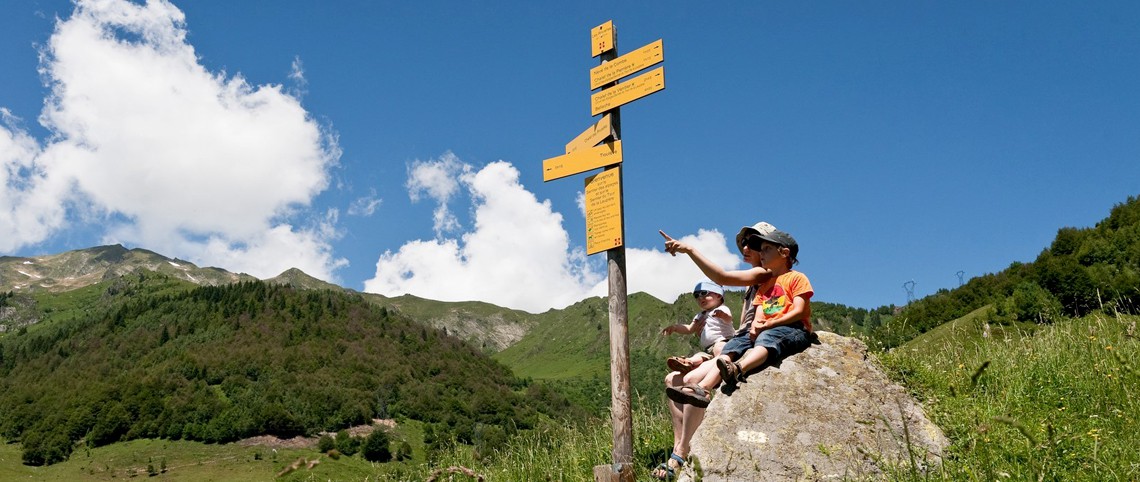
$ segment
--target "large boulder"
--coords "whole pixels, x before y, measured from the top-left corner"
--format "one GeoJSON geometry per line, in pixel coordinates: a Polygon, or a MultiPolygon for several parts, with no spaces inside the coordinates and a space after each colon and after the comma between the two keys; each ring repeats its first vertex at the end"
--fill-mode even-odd
{"type": "Polygon", "coordinates": [[[819,343],[782,361],[778,366],[770,366],[752,374],[731,394],[717,393],[708,409],[703,423],[695,435],[691,451],[694,461],[686,466],[679,479],[712,481],[729,480],[843,480],[884,477],[886,470],[921,470],[938,463],[949,442],[940,429],[927,418],[920,405],[900,386],[891,382],[868,354],[866,345],[859,340],[819,331],[819,343]]]}

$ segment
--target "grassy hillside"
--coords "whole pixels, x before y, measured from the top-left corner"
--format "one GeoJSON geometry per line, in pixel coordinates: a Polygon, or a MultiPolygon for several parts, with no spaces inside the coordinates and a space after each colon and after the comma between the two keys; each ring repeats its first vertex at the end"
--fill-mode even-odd
{"type": "Polygon", "coordinates": [[[1038,327],[1032,333],[1014,330],[1015,336],[980,336],[976,315],[939,327],[953,336],[936,336],[892,350],[882,357],[895,376],[923,400],[930,415],[952,440],[952,454],[941,476],[954,480],[1135,480],[1140,459],[1135,447],[1140,446],[1140,340],[1136,340],[1138,316],[1095,314],[1038,327]]]}

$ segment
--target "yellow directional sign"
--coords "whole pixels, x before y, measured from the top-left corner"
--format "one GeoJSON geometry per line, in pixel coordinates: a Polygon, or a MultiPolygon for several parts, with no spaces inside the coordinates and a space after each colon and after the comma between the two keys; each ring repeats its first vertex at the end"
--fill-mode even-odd
{"type": "Polygon", "coordinates": [[[600,25],[591,29],[591,37],[592,57],[596,57],[606,52],[615,48],[616,38],[614,26],[612,21],[608,21],[600,25]]]}
{"type": "Polygon", "coordinates": [[[595,67],[590,70],[590,89],[593,90],[636,72],[663,61],[663,41],[660,39],[641,48],[595,67]]]}
{"type": "Polygon", "coordinates": [[[591,255],[599,252],[618,247],[623,246],[622,206],[620,172],[620,166],[587,178],[585,182],[586,240],[587,255],[591,255]]]}
{"type": "Polygon", "coordinates": [[[565,146],[565,152],[568,154],[580,149],[594,147],[603,141],[613,137],[613,131],[610,115],[605,115],[601,120],[585,130],[565,146]]]}
{"type": "Polygon", "coordinates": [[[665,89],[664,74],[663,66],[622,83],[591,95],[591,115],[596,115],[628,103],[659,91],[665,89]]]}
{"type": "Polygon", "coordinates": [[[543,178],[544,182],[588,171],[602,167],[622,163],[622,154],[621,141],[612,141],[593,148],[583,149],[564,155],[544,160],[543,165],[543,178]]]}

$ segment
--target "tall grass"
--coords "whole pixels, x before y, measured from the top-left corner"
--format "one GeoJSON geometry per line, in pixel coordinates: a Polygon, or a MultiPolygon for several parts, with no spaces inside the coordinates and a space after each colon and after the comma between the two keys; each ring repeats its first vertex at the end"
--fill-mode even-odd
{"type": "Polygon", "coordinates": [[[953,442],[942,468],[933,476],[953,480],[1113,480],[1132,481],[1140,479],[1140,392],[1140,341],[1136,339],[1138,317],[1098,314],[1042,327],[1030,335],[997,338],[969,337],[931,351],[901,347],[880,356],[886,367],[924,402],[928,413],[953,442]]]}
{"type": "MultiPolygon", "coordinates": [[[[392,473],[393,479],[410,480],[423,480],[450,467],[465,467],[484,477],[488,481],[570,481],[591,480],[594,466],[609,464],[612,460],[612,425],[609,419],[598,419],[575,424],[548,423],[535,430],[522,432],[508,440],[506,447],[482,457],[469,446],[459,445],[437,455],[430,464],[401,470],[399,474],[392,473]]],[[[672,443],[672,431],[662,395],[659,403],[642,399],[633,413],[634,464],[638,473],[643,474],[667,457],[672,443]]],[[[461,475],[454,475],[453,481],[475,480],[461,475]]]]}

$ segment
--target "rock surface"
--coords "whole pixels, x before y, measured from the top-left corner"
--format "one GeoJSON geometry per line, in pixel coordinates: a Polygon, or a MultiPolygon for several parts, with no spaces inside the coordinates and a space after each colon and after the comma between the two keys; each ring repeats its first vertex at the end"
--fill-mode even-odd
{"type": "Polygon", "coordinates": [[[909,467],[912,459],[918,470],[940,462],[943,451],[949,442],[940,429],[927,419],[921,407],[903,388],[892,382],[868,355],[866,347],[860,340],[819,331],[819,343],[786,359],[778,366],[771,366],[754,373],[731,394],[717,393],[692,444],[693,462],[687,465],[678,480],[733,480],[840,480],[882,478],[887,467],[909,467]]]}

